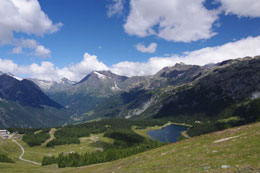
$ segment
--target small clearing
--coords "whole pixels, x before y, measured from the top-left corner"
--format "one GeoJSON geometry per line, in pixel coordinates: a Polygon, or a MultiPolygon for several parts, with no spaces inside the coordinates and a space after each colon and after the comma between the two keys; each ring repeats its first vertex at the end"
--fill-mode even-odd
{"type": "Polygon", "coordinates": [[[54,134],[57,129],[53,128],[49,131],[50,138],[45,141],[45,142],[40,145],[45,146],[46,146],[48,142],[52,141],[55,137],[54,134]]]}

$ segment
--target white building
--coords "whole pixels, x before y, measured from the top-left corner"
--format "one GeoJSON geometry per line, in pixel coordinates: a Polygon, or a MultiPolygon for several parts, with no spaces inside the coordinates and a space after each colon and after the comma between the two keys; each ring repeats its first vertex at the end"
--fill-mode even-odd
{"type": "Polygon", "coordinates": [[[7,139],[8,137],[8,131],[6,130],[0,130],[0,137],[1,135],[3,139],[7,139]]]}

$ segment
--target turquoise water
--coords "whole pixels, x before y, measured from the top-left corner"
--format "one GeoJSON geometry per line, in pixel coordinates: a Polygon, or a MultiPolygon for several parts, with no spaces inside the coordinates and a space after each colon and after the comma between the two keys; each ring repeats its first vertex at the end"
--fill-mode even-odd
{"type": "Polygon", "coordinates": [[[168,142],[172,143],[177,142],[178,137],[180,136],[182,131],[186,131],[188,127],[184,126],[171,124],[172,125],[169,125],[160,130],[152,130],[147,132],[151,139],[157,139],[161,142],[166,142],[168,139],[168,142]]]}

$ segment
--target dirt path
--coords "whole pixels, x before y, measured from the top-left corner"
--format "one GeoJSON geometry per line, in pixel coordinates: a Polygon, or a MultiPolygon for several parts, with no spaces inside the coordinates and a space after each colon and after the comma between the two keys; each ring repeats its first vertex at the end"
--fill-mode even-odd
{"type": "Polygon", "coordinates": [[[45,142],[40,145],[45,146],[46,146],[48,142],[49,142],[55,138],[54,134],[57,129],[53,128],[49,131],[50,138],[45,141],[45,142]]]}
{"type": "Polygon", "coordinates": [[[187,134],[188,128],[187,130],[180,133],[186,138],[190,138],[191,137],[187,134]]]}
{"type": "Polygon", "coordinates": [[[236,138],[240,137],[242,135],[237,135],[239,136],[236,136],[225,138],[218,140],[217,140],[212,143],[218,143],[223,142],[236,138]]]}
{"type": "Polygon", "coordinates": [[[19,159],[25,162],[26,162],[37,165],[41,166],[41,163],[36,162],[28,160],[22,158],[25,152],[23,146],[18,143],[15,139],[12,139],[13,143],[14,142],[21,148],[22,152],[20,156],[19,155],[19,159]]]}

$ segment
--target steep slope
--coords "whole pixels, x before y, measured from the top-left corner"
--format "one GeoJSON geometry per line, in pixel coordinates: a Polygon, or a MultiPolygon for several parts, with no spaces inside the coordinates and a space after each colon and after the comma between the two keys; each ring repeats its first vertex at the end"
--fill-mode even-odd
{"type": "Polygon", "coordinates": [[[83,121],[100,117],[110,117],[119,116],[127,118],[144,118],[151,117],[155,118],[168,117],[174,117],[179,119],[184,116],[194,120],[198,118],[211,118],[216,119],[231,116],[235,106],[249,99],[258,98],[260,94],[260,57],[252,58],[248,57],[239,59],[225,61],[220,63],[203,66],[177,64],[172,67],[166,67],[153,76],[126,77],[117,75],[109,71],[95,71],[91,73],[79,82],[68,89],[50,94],[51,98],[62,105],[66,106],[72,113],[73,120],[79,121],[83,121]],[[232,111],[222,113],[230,109],[232,111]]]}
{"type": "Polygon", "coordinates": [[[8,74],[2,74],[0,77],[0,127],[16,126],[21,127],[34,127],[47,126],[58,125],[63,124],[68,117],[66,117],[65,111],[61,105],[57,103],[52,100],[41,91],[39,87],[32,82],[28,80],[24,79],[18,80],[12,76],[8,74]]]}
{"type": "Polygon", "coordinates": [[[209,68],[197,66],[181,64],[176,64],[175,66],[162,69],[162,70],[153,76],[136,76],[128,78],[124,76],[120,76],[108,71],[94,71],[88,75],[72,87],[64,91],[55,93],[50,95],[51,98],[70,109],[75,113],[74,116],[77,119],[91,119],[97,116],[126,116],[128,119],[133,114],[139,115],[145,110],[154,99],[153,90],[170,85],[175,85],[187,83],[194,80],[207,72],[209,68]]]}
{"type": "Polygon", "coordinates": [[[54,93],[49,95],[52,99],[63,105],[70,110],[73,114],[73,119],[81,120],[82,119],[92,119],[96,117],[93,113],[98,109],[100,110],[101,105],[103,110],[105,106],[108,101],[116,105],[120,104],[120,100],[116,99],[119,97],[117,94],[122,92],[123,88],[123,82],[127,80],[127,77],[114,74],[109,71],[94,71],[88,75],[79,82],[74,85],[68,89],[63,91],[54,93]]]}
{"type": "Polygon", "coordinates": [[[62,106],[50,99],[41,91],[39,87],[32,82],[25,79],[20,81],[6,74],[4,74],[0,76],[0,95],[2,99],[11,100],[11,101],[15,101],[23,105],[35,107],[41,107],[41,105],[44,105],[57,108],[62,108],[62,106]]]}
{"type": "Polygon", "coordinates": [[[226,62],[224,62],[215,68],[211,71],[205,76],[187,85],[175,88],[170,88],[166,91],[162,91],[167,95],[163,101],[160,108],[156,114],[156,117],[171,116],[185,114],[203,113],[209,116],[218,114],[222,110],[231,106],[232,105],[237,104],[248,99],[255,99],[260,91],[260,57],[256,57],[254,58],[248,58],[226,62]]]}
{"type": "Polygon", "coordinates": [[[117,75],[109,71],[94,71],[81,80],[75,87],[76,92],[84,92],[94,96],[101,97],[105,97],[111,95],[118,92],[122,90],[121,87],[122,83],[128,78],[126,77],[117,75]]]}
{"type": "Polygon", "coordinates": [[[0,99],[0,129],[10,127],[34,128],[47,127],[51,127],[63,125],[67,122],[69,116],[68,112],[64,109],[57,109],[52,107],[46,106],[42,108],[33,107],[29,106],[24,106],[16,102],[3,100],[0,99]]]}
{"type": "Polygon", "coordinates": [[[151,81],[160,81],[160,85],[153,85],[159,88],[149,89],[149,87],[137,87],[127,92],[121,93],[121,99],[125,94],[125,98],[132,98],[119,107],[116,109],[121,111],[119,111],[118,115],[128,118],[132,117],[137,118],[151,117],[160,118],[165,117],[177,119],[181,119],[183,118],[192,120],[208,118],[211,119],[226,118],[232,116],[236,106],[248,100],[259,98],[260,88],[260,57],[256,57],[252,58],[248,57],[239,59],[225,61],[214,65],[199,67],[201,66],[190,66],[182,64],[178,64],[174,67],[166,68],[157,73],[154,77],[150,78],[150,87],[153,82],[151,81]],[[179,74],[183,74],[181,78],[177,78],[179,74]]]}

